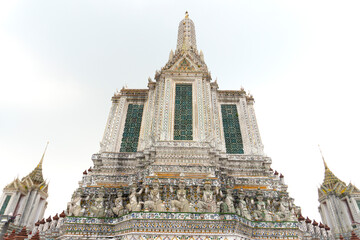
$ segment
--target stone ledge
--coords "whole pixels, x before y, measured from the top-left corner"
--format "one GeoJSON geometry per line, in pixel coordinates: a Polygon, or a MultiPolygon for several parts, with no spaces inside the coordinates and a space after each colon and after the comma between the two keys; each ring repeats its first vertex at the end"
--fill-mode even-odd
{"type": "Polygon", "coordinates": [[[133,212],[117,218],[103,218],[81,217],[66,217],[62,230],[67,236],[72,235],[91,235],[114,236],[120,236],[125,234],[144,233],[167,233],[176,234],[180,233],[205,234],[227,234],[242,235],[246,232],[257,238],[285,239],[296,239],[301,233],[298,222],[258,222],[245,219],[236,214],[204,213],[183,213],[161,212],[133,212]]]}

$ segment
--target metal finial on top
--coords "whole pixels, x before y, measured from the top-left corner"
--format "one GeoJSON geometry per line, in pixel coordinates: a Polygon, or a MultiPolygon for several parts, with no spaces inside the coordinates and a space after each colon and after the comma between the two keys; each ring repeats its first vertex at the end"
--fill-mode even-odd
{"type": "Polygon", "coordinates": [[[48,141],[45,148],[44,152],[40,161],[38,165],[40,167],[42,167],[43,160],[48,146],[49,142],[50,141],[48,141]]]}
{"type": "Polygon", "coordinates": [[[49,142],[47,142],[46,146],[40,161],[33,171],[30,174],[23,178],[24,180],[26,177],[30,177],[30,178],[35,184],[39,184],[44,182],[44,180],[42,172],[42,166],[44,158],[49,142]]]}
{"type": "Polygon", "coordinates": [[[321,154],[325,169],[328,169],[328,167],[326,163],[321,149],[319,143],[318,145],[320,153],[321,154]]]}
{"type": "Polygon", "coordinates": [[[188,11],[186,11],[185,14],[185,18],[188,18],[189,16],[188,11]]]}

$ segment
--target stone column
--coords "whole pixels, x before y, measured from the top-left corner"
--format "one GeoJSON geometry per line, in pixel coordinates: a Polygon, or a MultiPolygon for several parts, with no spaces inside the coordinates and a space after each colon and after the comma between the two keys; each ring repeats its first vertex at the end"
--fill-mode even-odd
{"type": "Polygon", "coordinates": [[[211,91],[211,106],[213,113],[213,122],[212,126],[214,134],[216,146],[216,149],[220,151],[226,151],[225,143],[223,143],[222,128],[221,130],[222,125],[221,120],[221,114],[220,107],[219,105],[217,92],[218,86],[216,82],[212,82],[214,83],[210,83],[211,91]]]}
{"type": "Polygon", "coordinates": [[[13,192],[12,194],[11,192],[11,197],[6,209],[5,210],[4,215],[13,215],[17,204],[21,195],[21,193],[19,192],[13,192]]]}
{"type": "Polygon", "coordinates": [[[152,128],[152,122],[154,118],[155,100],[155,88],[156,84],[153,82],[149,82],[148,87],[149,87],[148,98],[146,102],[145,103],[143,113],[143,121],[141,121],[145,124],[142,124],[139,137],[139,145],[138,149],[141,151],[145,149],[145,148],[149,148],[152,143],[152,142],[151,138],[153,129],[152,128]]]}
{"type": "Polygon", "coordinates": [[[251,128],[249,114],[247,106],[247,102],[244,94],[240,99],[240,101],[237,105],[237,111],[238,109],[240,127],[243,144],[244,152],[244,154],[254,154],[253,149],[254,149],[253,144],[253,137],[251,132],[251,128]]]}
{"type": "Polygon", "coordinates": [[[252,151],[256,154],[263,155],[263,150],[264,146],[263,146],[259,131],[255,113],[254,106],[254,100],[251,96],[247,98],[247,104],[249,115],[249,119],[251,128],[252,140],[253,141],[252,144],[253,149],[252,151]]]}
{"type": "Polygon", "coordinates": [[[116,112],[118,108],[118,100],[114,97],[119,93],[115,93],[115,95],[112,100],[112,104],[108,117],[105,130],[104,133],[103,138],[100,144],[100,152],[108,151],[107,150],[108,145],[111,143],[111,134],[113,127],[114,121],[114,117],[116,112]]]}
{"type": "Polygon", "coordinates": [[[40,194],[37,194],[36,198],[34,202],[32,210],[30,214],[32,214],[29,217],[28,226],[32,226],[35,222],[39,220],[40,219],[36,219],[38,214],[37,214],[39,210],[40,206],[39,207],[40,201],[40,194]]]}
{"type": "Polygon", "coordinates": [[[122,137],[123,126],[126,118],[126,113],[124,112],[128,110],[124,109],[126,108],[126,98],[125,96],[121,96],[117,103],[116,113],[115,114],[112,121],[112,125],[110,137],[110,142],[107,148],[106,147],[107,151],[111,152],[115,152],[120,150],[120,148],[122,137]]]}

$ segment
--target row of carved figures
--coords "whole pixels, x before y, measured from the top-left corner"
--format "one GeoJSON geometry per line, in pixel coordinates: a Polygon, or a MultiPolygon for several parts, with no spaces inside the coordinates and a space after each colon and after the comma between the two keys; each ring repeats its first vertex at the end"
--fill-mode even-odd
{"type": "Polygon", "coordinates": [[[245,218],[250,220],[261,221],[296,221],[299,209],[284,195],[278,199],[269,199],[265,200],[261,191],[258,191],[255,197],[246,196],[243,190],[239,191],[236,202],[232,188],[227,188],[225,195],[217,186],[213,190],[210,182],[205,182],[203,190],[197,187],[198,200],[191,201],[187,193],[186,186],[184,182],[179,183],[176,193],[171,185],[169,188],[170,193],[175,193],[175,199],[166,202],[162,200],[160,184],[157,182],[153,182],[151,189],[148,187],[139,189],[136,185],[132,185],[128,196],[124,198],[122,189],[118,189],[116,198],[111,205],[104,203],[109,202],[105,197],[105,189],[101,188],[95,197],[89,195],[85,196],[78,191],[74,193],[72,200],[68,205],[67,211],[69,216],[80,216],[107,217],[120,216],[129,212],[135,211],[178,212],[209,212],[236,213],[245,218]],[[143,197],[147,200],[142,201],[143,197]]]}

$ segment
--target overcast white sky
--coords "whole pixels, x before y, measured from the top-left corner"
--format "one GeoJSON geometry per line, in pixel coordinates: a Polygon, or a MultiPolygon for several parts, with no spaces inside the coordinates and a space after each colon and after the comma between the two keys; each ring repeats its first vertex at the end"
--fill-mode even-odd
{"type": "Polygon", "coordinates": [[[48,205],[45,217],[62,211],[76,188],[84,170],[92,166],[91,155],[98,151],[114,91],[127,84],[129,88],[146,88],[148,75],[153,77],[156,69],[160,69],[167,61],[170,50],[176,48],[177,30],[178,24],[187,9],[196,27],[198,48],[203,50],[206,62],[214,78],[218,78],[220,89],[238,89],[242,86],[254,95],[256,103],[255,107],[265,151],[273,160],[272,168],[282,173],[296,204],[302,207],[303,215],[321,221],[318,213],[317,190],[323,179],[324,169],[317,145],[321,146],[329,167],[341,179],[347,183],[351,182],[360,187],[358,144],[360,133],[359,97],[360,77],[360,1],[208,1],[94,1],[90,0],[34,1],[2,0],[0,4],[0,157],[1,164],[0,188],[11,182],[16,176],[23,177],[33,169],[40,159],[47,141],[50,141],[43,167],[43,173],[50,183],[48,205]]]}

